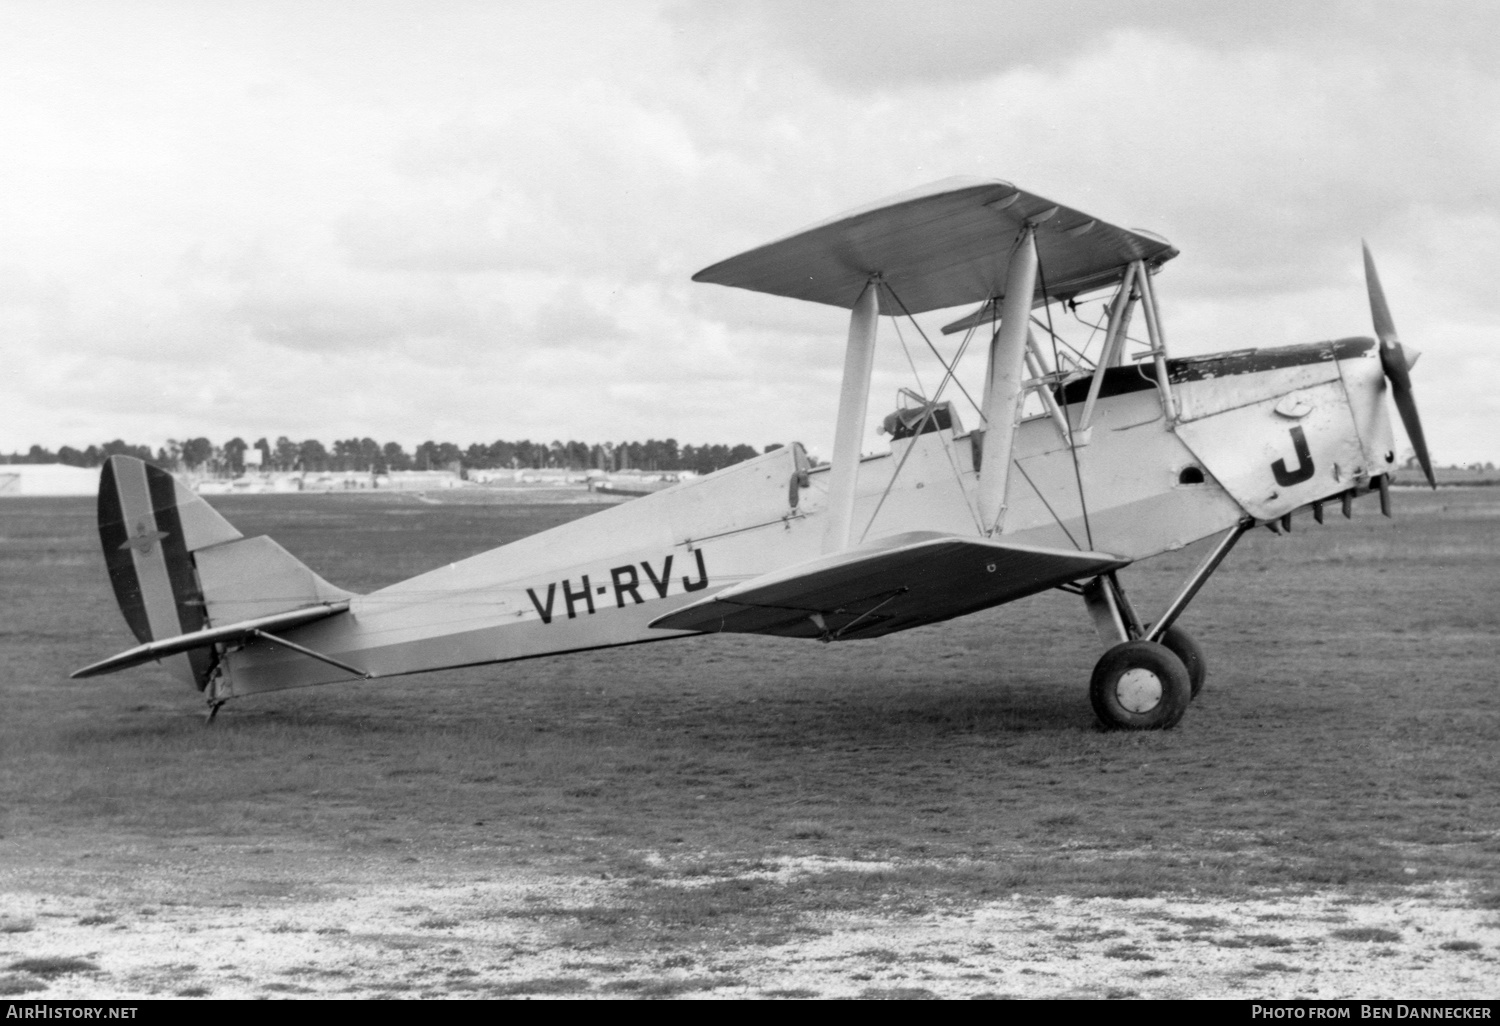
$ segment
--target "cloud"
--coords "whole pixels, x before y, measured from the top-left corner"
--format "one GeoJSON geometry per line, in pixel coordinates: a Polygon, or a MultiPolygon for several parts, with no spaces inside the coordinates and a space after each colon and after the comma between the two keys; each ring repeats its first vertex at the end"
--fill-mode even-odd
{"type": "Polygon", "coordinates": [[[1312,4],[1289,0],[1268,0],[1252,5],[1211,4],[1195,0],[1050,0],[936,0],[919,8],[900,0],[826,0],[815,5],[788,0],[753,0],[736,4],[685,4],[671,9],[670,16],[706,51],[707,59],[765,66],[770,57],[808,68],[839,89],[896,92],[918,85],[972,82],[1021,70],[1054,71],[1073,63],[1095,59],[1099,50],[1121,35],[1150,35],[1220,52],[1275,51],[1294,53],[1309,67],[1338,54],[1359,53],[1379,60],[1395,51],[1402,61],[1455,63],[1491,66],[1500,50],[1500,10],[1471,0],[1436,0],[1418,5],[1392,0],[1346,0],[1312,4]]]}
{"type": "MultiPolygon", "coordinates": [[[[1438,458],[1486,451],[1484,381],[1498,378],[1488,268],[1500,250],[1499,9],[1490,5],[1272,4],[1236,8],[1185,1],[1149,4],[616,4],[367,6],[359,19],[328,3],[261,6],[0,7],[0,133],[1,332],[9,374],[0,377],[0,449],[129,435],[158,444],[168,435],[429,438],[677,436],[680,440],[829,443],[846,321],[839,310],[689,282],[697,269],[838,211],[954,173],[1002,177],[1112,221],[1159,230],[1184,251],[1161,277],[1170,340],[1182,352],[1367,332],[1357,241],[1371,239],[1402,331],[1427,354],[1416,375],[1438,458]]],[[[871,419],[912,376],[894,330],[883,326],[871,419]]],[[[908,327],[906,337],[929,388],[941,369],[908,327]]]]}

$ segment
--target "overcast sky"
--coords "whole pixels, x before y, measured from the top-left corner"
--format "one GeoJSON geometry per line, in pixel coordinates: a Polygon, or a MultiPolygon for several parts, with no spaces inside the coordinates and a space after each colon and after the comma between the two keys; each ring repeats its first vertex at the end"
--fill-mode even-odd
{"type": "MultiPolygon", "coordinates": [[[[1370,240],[1403,341],[1425,354],[1412,376],[1436,461],[1500,460],[1500,311],[1500,3],[1471,3],[929,2],[647,3],[28,3],[0,4],[0,449],[193,436],[396,440],[643,439],[764,444],[798,439],[828,454],[847,317],[839,310],[688,281],[701,267],[844,209],[954,174],[998,177],[1118,224],[1154,229],[1183,251],[1158,278],[1169,343],[1181,354],[1371,333],[1358,244],[1370,240]]],[[[912,377],[889,321],[883,323],[871,424],[912,377]]],[[[917,363],[930,389],[936,363],[917,363]]]]}

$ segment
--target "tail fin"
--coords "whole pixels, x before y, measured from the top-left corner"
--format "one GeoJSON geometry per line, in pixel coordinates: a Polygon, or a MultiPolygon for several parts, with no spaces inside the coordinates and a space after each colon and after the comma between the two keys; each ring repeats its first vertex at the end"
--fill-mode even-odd
{"type": "Polygon", "coordinates": [[[351,598],[351,594],[328,584],[266,536],[247,539],[199,497],[179,483],[171,474],[131,457],[112,456],[103,467],[98,502],[99,531],[112,585],[128,626],[143,645],[185,635],[204,635],[203,644],[160,659],[173,675],[202,690],[212,675],[216,658],[214,643],[224,640],[208,629],[351,598]]]}

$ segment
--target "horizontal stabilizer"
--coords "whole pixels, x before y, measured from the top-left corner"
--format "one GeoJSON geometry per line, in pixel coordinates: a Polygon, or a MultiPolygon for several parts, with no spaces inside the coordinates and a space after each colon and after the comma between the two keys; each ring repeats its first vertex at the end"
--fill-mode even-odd
{"type": "Polygon", "coordinates": [[[74,679],[96,676],[129,668],[166,657],[221,643],[238,641],[255,631],[292,628],[330,617],[348,610],[349,602],[345,600],[265,616],[219,627],[213,627],[146,643],[76,671],[69,676],[74,679]]]}
{"type": "Polygon", "coordinates": [[[947,619],[1017,599],[1055,586],[1124,566],[1129,560],[1097,552],[1049,549],[933,532],[910,532],[807,562],[743,582],[652,621],[653,628],[707,632],[729,632],[826,639],[873,637],[947,619]]]}

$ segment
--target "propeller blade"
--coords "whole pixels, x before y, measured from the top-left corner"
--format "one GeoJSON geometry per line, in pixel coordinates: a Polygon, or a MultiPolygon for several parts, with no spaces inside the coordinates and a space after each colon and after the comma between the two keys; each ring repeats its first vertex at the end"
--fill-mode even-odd
{"type": "Polygon", "coordinates": [[[1392,388],[1392,392],[1400,417],[1429,485],[1435,489],[1436,482],[1409,375],[1409,368],[1416,358],[1408,359],[1401,346],[1368,245],[1362,243],[1365,269],[1373,323],[1380,346],[1380,356],[1383,370],[1392,388]]]}
{"type": "Polygon", "coordinates": [[[1400,345],[1368,243],[1362,241],[1365,274],[1376,335],[1383,347],[1392,343],[1400,345]]]}
{"type": "Polygon", "coordinates": [[[1436,482],[1415,400],[1408,383],[1404,390],[1393,381],[1393,396],[1404,426],[1429,485],[1435,490],[1436,482]]]}

